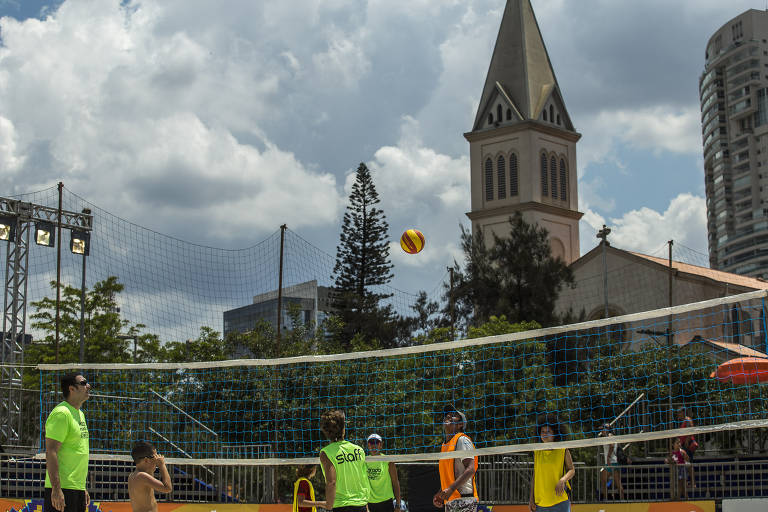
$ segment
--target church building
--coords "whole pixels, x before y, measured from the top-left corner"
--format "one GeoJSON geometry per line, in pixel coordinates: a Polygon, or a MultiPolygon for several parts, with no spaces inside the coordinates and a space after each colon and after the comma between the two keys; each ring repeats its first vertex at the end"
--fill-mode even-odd
{"type": "Polygon", "coordinates": [[[578,211],[576,144],[581,136],[575,129],[568,113],[531,5],[530,0],[508,0],[506,5],[472,131],[464,134],[470,145],[471,175],[471,210],[467,215],[471,219],[473,234],[480,228],[487,243],[493,242],[493,233],[500,237],[509,236],[509,216],[517,211],[521,212],[525,221],[548,229],[553,254],[569,264],[579,257],[579,220],[583,214],[578,211]]]}
{"type": "MultiPolygon", "coordinates": [[[[569,314],[589,320],[617,316],[662,308],[672,305],[685,304],[768,288],[766,281],[713,270],[676,261],[672,262],[611,246],[604,241],[585,255],[580,256],[578,196],[576,145],[580,138],[569,115],[535,16],[530,0],[507,0],[472,130],[464,135],[470,144],[471,210],[467,215],[472,223],[472,233],[482,232],[487,245],[493,244],[493,234],[503,238],[510,234],[509,216],[519,211],[526,222],[545,228],[548,232],[552,255],[568,264],[573,270],[575,285],[562,290],[556,304],[556,314],[569,314]]],[[[744,304],[734,304],[727,309],[708,312],[722,320],[689,320],[684,328],[676,322],[672,327],[683,332],[674,337],[674,343],[688,347],[716,346],[724,354],[746,354],[765,358],[767,334],[766,319],[761,307],[752,308],[744,304]]],[[[638,334],[639,326],[627,325],[619,341],[629,348],[648,340],[647,336],[638,334]]]]}

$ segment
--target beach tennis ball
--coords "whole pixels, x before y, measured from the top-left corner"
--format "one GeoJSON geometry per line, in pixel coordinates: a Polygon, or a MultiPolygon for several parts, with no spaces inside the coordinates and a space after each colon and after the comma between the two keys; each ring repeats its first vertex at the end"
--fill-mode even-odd
{"type": "Polygon", "coordinates": [[[419,231],[415,229],[408,229],[401,235],[400,242],[401,247],[406,253],[413,254],[417,254],[424,248],[425,242],[424,235],[419,231]]]}

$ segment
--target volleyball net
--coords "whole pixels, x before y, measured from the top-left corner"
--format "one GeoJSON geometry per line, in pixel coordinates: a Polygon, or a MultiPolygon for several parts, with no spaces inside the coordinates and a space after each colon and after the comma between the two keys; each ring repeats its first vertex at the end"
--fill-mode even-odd
{"type": "Polygon", "coordinates": [[[615,436],[609,442],[650,440],[690,433],[768,426],[768,388],[762,384],[766,343],[766,291],[757,292],[608,319],[482,338],[377,351],[266,360],[252,359],[191,363],[39,365],[41,438],[46,415],[60,400],[58,380],[66,371],[81,371],[94,388],[84,408],[88,423],[92,458],[124,458],[136,440],[150,441],[171,460],[205,464],[293,464],[313,462],[324,443],[318,421],[324,410],[341,409],[347,414],[346,439],[362,444],[373,431],[384,437],[384,454],[397,461],[439,459],[444,407],[455,406],[468,417],[467,433],[473,438],[478,456],[540,449],[536,431],[538,416],[555,412],[572,433],[560,444],[570,447],[598,445],[608,441],[598,436],[604,423],[611,423],[615,436]],[[673,412],[683,405],[697,426],[681,430],[673,412]]]}

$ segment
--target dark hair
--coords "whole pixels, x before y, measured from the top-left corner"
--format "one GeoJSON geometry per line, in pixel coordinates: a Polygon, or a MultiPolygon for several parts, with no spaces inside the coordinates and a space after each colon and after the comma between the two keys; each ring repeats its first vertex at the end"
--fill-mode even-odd
{"type": "Polygon", "coordinates": [[[135,443],[131,452],[131,455],[135,463],[139,463],[143,459],[149,457],[153,457],[155,448],[151,443],[140,441],[135,443]]]}
{"type": "Polygon", "coordinates": [[[568,434],[567,426],[561,423],[558,417],[555,413],[547,413],[545,414],[541,414],[538,419],[536,437],[539,437],[543,427],[549,427],[552,429],[554,436],[554,441],[562,441],[568,434]]]}
{"type": "Polygon", "coordinates": [[[339,410],[330,410],[322,414],[320,422],[320,428],[326,438],[332,442],[338,441],[342,439],[342,437],[345,425],[345,415],[343,411],[339,410]]]}
{"type": "Polygon", "coordinates": [[[313,464],[309,464],[305,465],[301,465],[297,467],[297,474],[299,478],[309,478],[309,477],[315,469],[317,467],[313,464]]]}
{"type": "Polygon", "coordinates": [[[67,399],[70,393],[69,386],[77,386],[76,376],[83,376],[79,373],[67,373],[61,377],[60,381],[62,394],[67,399]]]}

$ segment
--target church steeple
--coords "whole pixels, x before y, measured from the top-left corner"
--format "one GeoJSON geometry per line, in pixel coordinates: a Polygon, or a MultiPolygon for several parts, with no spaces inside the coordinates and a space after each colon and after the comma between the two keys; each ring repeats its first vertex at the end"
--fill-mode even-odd
{"type": "Polygon", "coordinates": [[[508,0],[506,5],[472,131],[495,127],[504,124],[537,119],[544,119],[570,131],[574,129],[564,104],[557,82],[530,0],[508,0]],[[549,112],[548,101],[554,108],[549,112]]]}
{"type": "Polygon", "coordinates": [[[494,242],[494,235],[509,237],[509,216],[520,211],[527,222],[547,229],[552,254],[569,264],[579,257],[579,220],[583,214],[578,211],[578,182],[576,174],[576,144],[581,136],[575,130],[565,106],[530,0],[507,0],[499,31],[472,131],[464,135],[470,144],[471,180],[471,211],[467,215],[472,221],[472,233],[481,231],[488,246],[494,242]]]}

